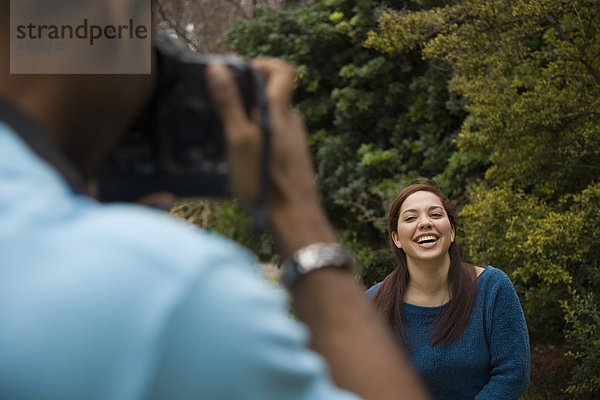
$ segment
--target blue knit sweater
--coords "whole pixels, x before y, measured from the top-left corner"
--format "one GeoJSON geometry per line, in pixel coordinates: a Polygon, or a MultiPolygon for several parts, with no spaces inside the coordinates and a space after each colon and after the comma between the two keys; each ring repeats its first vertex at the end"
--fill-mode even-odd
{"type": "MultiPolygon", "coordinates": [[[[487,400],[495,399],[500,400],[517,399],[526,389],[529,383],[529,339],[525,319],[516,293],[509,278],[500,270],[489,266],[479,275],[477,297],[468,323],[462,336],[445,348],[441,342],[432,347],[430,346],[431,325],[447,305],[436,307],[424,307],[403,303],[407,346],[410,350],[414,365],[435,400],[464,400],[468,399],[487,400]]],[[[380,283],[367,290],[367,295],[372,296],[380,283]]]]}

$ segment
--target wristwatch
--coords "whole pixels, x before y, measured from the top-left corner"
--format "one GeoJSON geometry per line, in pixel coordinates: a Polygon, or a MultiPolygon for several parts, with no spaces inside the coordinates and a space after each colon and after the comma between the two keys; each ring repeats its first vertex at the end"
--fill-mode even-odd
{"type": "Polygon", "coordinates": [[[327,267],[331,267],[344,268],[353,272],[356,269],[354,260],[349,250],[337,243],[315,243],[299,249],[294,255],[283,263],[283,274],[281,280],[284,285],[290,289],[303,277],[313,271],[327,267]]]}

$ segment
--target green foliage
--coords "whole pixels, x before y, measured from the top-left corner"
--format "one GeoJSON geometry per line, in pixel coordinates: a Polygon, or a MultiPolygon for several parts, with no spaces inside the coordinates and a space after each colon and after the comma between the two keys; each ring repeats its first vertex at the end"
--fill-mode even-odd
{"type": "Polygon", "coordinates": [[[554,277],[562,273],[563,279],[569,280],[565,271],[560,268],[556,272],[537,258],[536,241],[546,228],[538,228],[548,212],[547,207],[541,202],[506,183],[500,186],[489,189],[482,185],[473,188],[469,196],[471,202],[465,206],[462,212],[464,239],[460,243],[470,256],[471,261],[479,265],[493,265],[498,266],[513,278],[520,277],[514,281],[522,301],[531,337],[534,342],[556,341],[560,339],[563,326],[562,315],[556,296],[559,289],[554,282],[554,277]]]}
{"type": "Polygon", "coordinates": [[[574,369],[572,384],[565,389],[572,399],[581,399],[598,398],[600,394],[600,334],[598,330],[600,323],[600,303],[595,293],[589,292],[583,297],[574,290],[570,290],[572,296],[570,301],[562,301],[561,303],[565,311],[565,318],[569,326],[567,337],[577,344],[577,351],[572,351],[567,354],[577,360],[574,369]]]}
{"type": "MultiPolygon", "coordinates": [[[[299,67],[295,103],[305,116],[311,136],[310,140],[323,201],[328,214],[339,231],[355,232],[355,249],[378,249],[385,245],[385,221],[388,207],[396,193],[413,178],[420,176],[438,177],[442,186],[447,182],[452,185],[454,196],[464,196],[465,187],[455,183],[461,178],[442,175],[450,157],[457,150],[454,141],[464,114],[461,98],[447,93],[448,71],[424,62],[417,52],[388,56],[362,46],[368,32],[376,27],[376,3],[365,0],[323,0],[302,8],[277,13],[264,9],[257,10],[254,19],[238,23],[225,37],[233,49],[246,56],[270,55],[293,61],[299,67]]],[[[389,256],[369,256],[364,250],[365,281],[381,277],[380,269],[391,268],[389,256]]],[[[382,3],[391,7],[414,9],[439,5],[441,1],[388,1],[382,3]]],[[[482,170],[463,165],[454,169],[456,173],[482,175],[482,170]]],[[[467,161],[480,162],[475,156],[467,161]]]]}
{"type": "Polygon", "coordinates": [[[465,236],[463,247],[468,249],[475,263],[497,265],[512,276],[521,295],[533,342],[558,341],[564,325],[559,301],[569,298],[568,287],[573,284],[584,290],[600,287],[600,270],[596,238],[600,235],[600,215],[599,198],[600,184],[595,184],[577,196],[568,196],[559,203],[560,211],[552,211],[545,203],[507,184],[489,189],[479,185],[470,192],[471,203],[464,207],[462,214],[465,223],[463,229],[465,236]]]}
{"type": "Polygon", "coordinates": [[[596,398],[599,394],[599,301],[593,294],[600,286],[599,253],[597,239],[600,235],[600,199],[599,195],[600,149],[600,10],[598,1],[577,0],[573,1],[555,0],[502,2],[463,0],[450,6],[415,12],[381,11],[378,29],[368,33],[367,45],[385,54],[402,56],[406,51],[419,50],[430,63],[451,66],[450,90],[463,98],[468,112],[457,138],[458,149],[440,178],[450,178],[453,172],[470,167],[470,160],[484,161],[487,168],[484,181],[472,187],[463,213],[464,248],[475,263],[498,265],[511,276],[521,297],[533,342],[566,341],[574,347],[573,355],[577,358],[570,383],[564,395],[570,398],[596,398]]]}
{"type": "MultiPolygon", "coordinates": [[[[356,260],[362,269],[362,279],[367,289],[377,283],[382,281],[393,269],[395,264],[391,252],[387,246],[374,247],[365,244],[358,240],[358,236],[356,231],[344,230],[339,231],[341,242],[351,250],[356,260]]],[[[386,243],[382,240],[382,244],[386,243]]]]}
{"type": "Polygon", "coordinates": [[[600,183],[594,183],[577,195],[566,195],[552,205],[507,183],[489,189],[482,185],[473,189],[470,194],[470,203],[463,210],[462,215],[464,222],[464,247],[468,249],[474,263],[500,265],[513,279],[520,294],[529,327],[531,338],[534,343],[561,342],[561,333],[566,329],[566,339],[575,346],[578,363],[573,372],[573,381],[567,392],[578,398],[589,398],[590,393],[598,393],[598,383],[594,376],[600,376],[600,335],[598,331],[600,311],[600,302],[589,294],[600,287],[600,250],[596,239],[600,236],[600,183]],[[583,298],[577,293],[586,293],[587,297],[583,298]]]}
{"type": "Polygon", "coordinates": [[[259,237],[255,236],[252,231],[252,222],[250,216],[241,209],[237,200],[204,200],[185,200],[177,204],[171,211],[172,214],[176,215],[201,228],[208,229],[231,239],[246,247],[251,248],[261,260],[277,263],[279,260],[276,255],[274,240],[268,232],[264,233],[259,237]]]}
{"type": "Polygon", "coordinates": [[[381,34],[370,31],[367,45],[393,54],[417,47],[422,48],[423,56],[435,62],[443,61],[452,66],[453,74],[450,84],[452,90],[466,98],[469,115],[462,127],[457,143],[463,151],[489,153],[490,166],[485,177],[494,182],[514,181],[519,187],[527,188],[537,195],[555,200],[565,193],[574,193],[586,188],[590,173],[598,174],[600,147],[600,70],[597,59],[600,48],[599,10],[597,2],[549,0],[537,2],[522,1],[510,2],[473,1],[461,1],[454,6],[413,13],[384,12],[379,18],[381,34]]]}

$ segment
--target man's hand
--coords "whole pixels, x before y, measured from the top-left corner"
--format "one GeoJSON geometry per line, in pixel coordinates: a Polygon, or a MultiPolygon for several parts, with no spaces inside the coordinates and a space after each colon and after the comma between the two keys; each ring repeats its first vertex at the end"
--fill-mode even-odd
{"type": "MultiPolygon", "coordinates": [[[[296,74],[295,68],[290,64],[274,59],[262,58],[254,61],[252,66],[267,78],[266,91],[272,128],[272,157],[270,161],[271,191],[269,199],[271,225],[277,235],[285,257],[299,248],[315,242],[335,242],[336,237],[332,228],[327,220],[319,203],[312,164],[308,148],[306,131],[302,118],[291,107],[291,100],[296,74]]],[[[235,194],[246,208],[251,208],[258,194],[262,137],[258,116],[249,120],[244,111],[239,90],[228,68],[222,65],[211,65],[207,70],[207,83],[212,101],[224,124],[224,132],[227,145],[227,158],[230,168],[230,182],[235,194]]]]}

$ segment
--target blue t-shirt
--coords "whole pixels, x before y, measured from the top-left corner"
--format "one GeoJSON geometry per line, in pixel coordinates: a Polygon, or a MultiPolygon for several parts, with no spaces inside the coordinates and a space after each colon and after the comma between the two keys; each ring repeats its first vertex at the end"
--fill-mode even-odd
{"type": "Polygon", "coordinates": [[[8,126],[0,122],[0,326],[0,397],[8,399],[258,399],[357,399],[354,395],[340,390],[331,383],[326,364],[321,357],[307,348],[308,330],[289,316],[287,295],[261,278],[252,255],[231,241],[201,230],[168,214],[133,205],[102,205],[85,196],[75,194],[56,171],[30,150],[8,126]]]}
{"type": "MultiPolygon", "coordinates": [[[[448,304],[437,307],[424,307],[403,303],[406,339],[406,345],[410,349],[412,361],[435,400],[464,400],[468,399],[487,400],[506,400],[517,399],[526,389],[529,383],[530,356],[528,331],[518,297],[508,276],[500,270],[489,266],[479,275],[477,296],[468,323],[462,336],[445,348],[441,342],[431,347],[431,326],[441,312],[446,308],[448,304]]],[[[380,283],[365,292],[370,296],[374,294],[380,283]]]]}

